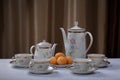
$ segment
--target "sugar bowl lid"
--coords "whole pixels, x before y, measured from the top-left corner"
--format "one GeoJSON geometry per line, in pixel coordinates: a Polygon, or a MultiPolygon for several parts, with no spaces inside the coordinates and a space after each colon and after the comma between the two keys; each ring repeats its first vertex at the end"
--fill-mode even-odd
{"type": "Polygon", "coordinates": [[[51,47],[52,43],[51,45],[48,41],[47,43],[46,40],[43,40],[43,41],[37,44],[38,45],[40,46],[38,47],[51,47]]]}
{"type": "Polygon", "coordinates": [[[78,26],[78,21],[76,21],[75,20],[74,25],[72,28],[68,29],[68,32],[84,32],[85,30],[85,28],[82,28],[78,26]]]}

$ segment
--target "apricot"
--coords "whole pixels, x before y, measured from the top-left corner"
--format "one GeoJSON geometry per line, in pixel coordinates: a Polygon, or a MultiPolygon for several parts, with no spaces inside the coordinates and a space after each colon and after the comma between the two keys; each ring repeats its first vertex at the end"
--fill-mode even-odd
{"type": "Polygon", "coordinates": [[[63,52],[59,52],[55,54],[56,59],[57,59],[61,56],[65,57],[65,54],[63,52]]]}
{"type": "Polygon", "coordinates": [[[57,64],[57,59],[55,57],[51,57],[50,60],[50,64],[57,64]]]}
{"type": "Polygon", "coordinates": [[[66,56],[67,62],[67,64],[72,64],[73,60],[71,56],[66,56]]]}
{"type": "Polygon", "coordinates": [[[66,57],[62,56],[61,56],[59,57],[58,57],[57,61],[58,65],[63,65],[67,64],[67,60],[66,57]]]}

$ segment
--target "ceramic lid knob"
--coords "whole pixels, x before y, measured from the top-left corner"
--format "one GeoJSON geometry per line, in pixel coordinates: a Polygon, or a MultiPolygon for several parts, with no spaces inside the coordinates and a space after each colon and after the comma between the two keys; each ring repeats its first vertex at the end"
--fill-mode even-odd
{"type": "Polygon", "coordinates": [[[68,31],[77,32],[81,32],[85,31],[85,28],[82,28],[78,26],[78,21],[76,21],[75,20],[74,25],[72,28],[68,29],[68,31]]]}
{"type": "Polygon", "coordinates": [[[40,46],[38,47],[51,47],[51,44],[47,42],[45,41],[47,40],[43,40],[43,41],[37,44],[38,45],[40,46]]]}

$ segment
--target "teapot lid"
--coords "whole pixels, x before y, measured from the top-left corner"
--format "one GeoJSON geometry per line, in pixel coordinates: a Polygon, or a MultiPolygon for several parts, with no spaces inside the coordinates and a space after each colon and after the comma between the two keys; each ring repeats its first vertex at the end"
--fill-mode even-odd
{"type": "Polygon", "coordinates": [[[38,45],[40,46],[38,47],[51,47],[51,44],[47,42],[45,41],[47,40],[43,40],[43,41],[37,44],[38,45]]]}
{"type": "Polygon", "coordinates": [[[80,28],[78,25],[78,21],[75,21],[74,24],[75,25],[71,28],[67,30],[70,32],[84,32],[85,30],[85,28],[80,28]]]}

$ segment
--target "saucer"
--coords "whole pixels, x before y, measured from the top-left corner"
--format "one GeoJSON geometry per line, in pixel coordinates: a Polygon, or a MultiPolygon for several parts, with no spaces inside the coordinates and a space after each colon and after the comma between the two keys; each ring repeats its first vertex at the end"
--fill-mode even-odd
{"type": "Polygon", "coordinates": [[[34,70],[31,68],[29,68],[29,72],[31,73],[40,74],[45,74],[52,73],[54,69],[53,67],[49,66],[48,69],[44,70],[34,70]]]}
{"type": "Polygon", "coordinates": [[[108,61],[103,61],[105,62],[101,62],[98,66],[100,68],[106,67],[111,63],[108,61]]]}
{"type": "Polygon", "coordinates": [[[91,67],[86,71],[81,71],[73,67],[72,67],[69,69],[73,72],[71,73],[80,74],[89,74],[95,72],[97,69],[95,67],[91,67]]]}
{"type": "Polygon", "coordinates": [[[26,68],[30,66],[28,65],[23,65],[19,64],[14,60],[15,61],[10,61],[10,65],[11,63],[13,67],[26,68]]]}

